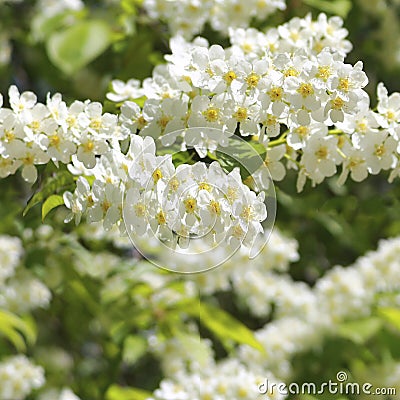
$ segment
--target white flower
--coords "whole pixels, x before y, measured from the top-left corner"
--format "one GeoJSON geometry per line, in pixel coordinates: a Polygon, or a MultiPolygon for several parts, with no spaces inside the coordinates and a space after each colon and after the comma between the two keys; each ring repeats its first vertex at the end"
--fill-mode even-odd
{"type": "Polygon", "coordinates": [[[388,96],[388,92],[386,88],[383,83],[378,83],[377,88],[378,104],[377,109],[379,114],[378,119],[379,124],[384,128],[390,129],[389,132],[393,134],[393,129],[397,126],[400,119],[400,94],[396,92],[388,96]]]}
{"type": "Polygon", "coordinates": [[[15,113],[19,114],[26,110],[32,109],[36,103],[37,99],[36,95],[32,92],[25,92],[21,94],[16,86],[12,85],[9,89],[9,99],[11,107],[15,113]]]}
{"type": "Polygon", "coordinates": [[[83,133],[80,139],[80,143],[77,152],[77,156],[78,160],[82,162],[85,166],[85,167],[90,169],[94,167],[96,163],[96,158],[94,156],[104,154],[108,151],[109,147],[104,139],[97,138],[87,133],[83,133]]]}
{"type": "Polygon", "coordinates": [[[394,138],[385,131],[380,131],[378,132],[369,132],[360,138],[360,147],[367,162],[369,172],[373,174],[377,174],[382,170],[380,169],[386,170],[390,168],[394,162],[394,154],[398,144],[394,138]]]}
{"type": "Polygon", "coordinates": [[[286,170],[284,166],[280,161],[286,153],[286,146],[283,144],[278,146],[268,149],[266,155],[263,165],[252,175],[256,182],[262,188],[268,188],[270,183],[270,177],[276,181],[281,181],[284,177],[286,173],[286,170]]]}
{"type": "Polygon", "coordinates": [[[24,355],[19,355],[6,358],[0,363],[0,377],[1,381],[0,392],[0,399],[5,400],[11,399],[22,400],[26,398],[34,389],[38,389],[44,385],[45,381],[44,371],[43,368],[35,365],[24,355]]]}
{"type": "Polygon", "coordinates": [[[89,209],[87,214],[89,222],[97,222],[103,220],[103,225],[105,230],[108,230],[121,219],[121,215],[122,194],[119,188],[109,183],[104,184],[96,180],[95,180],[92,188],[94,200],[94,205],[89,209]]]}
{"type": "Polygon", "coordinates": [[[114,102],[119,102],[131,99],[139,98],[143,96],[143,91],[140,87],[140,81],[133,79],[128,80],[126,83],[120,80],[116,79],[111,82],[111,88],[112,92],[108,92],[105,97],[114,102]]]}
{"type": "Polygon", "coordinates": [[[318,134],[315,134],[308,140],[307,145],[303,150],[303,155],[301,159],[301,163],[305,168],[310,177],[314,182],[319,183],[326,177],[334,175],[337,169],[336,165],[341,161],[341,157],[338,153],[337,148],[337,141],[335,137],[331,136],[326,136],[318,134]]]}

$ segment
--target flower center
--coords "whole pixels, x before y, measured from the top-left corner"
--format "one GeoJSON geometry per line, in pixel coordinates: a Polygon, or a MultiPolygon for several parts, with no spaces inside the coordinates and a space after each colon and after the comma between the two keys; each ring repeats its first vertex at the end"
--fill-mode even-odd
{"type": "Polygon", "coordinates": [[[298,94],[299,92],[303,98],[305,98],[309,96],[314,94],[314,90],[312,85],[309,83],[302,83],[298,89],[297,90],[298,94]]]}
{"type": "Polygon", "coordinates": [[[185,208],[187,213],[191,214],[195,211],[197,207],[197,202],[195,198],[190,197],[185,200],[184,201],[185,208]]]}
{"type": "Polygon", "coordinates": [[[208,122],[217,122],[219,118],[219,109],[214,107],[210,107],[205,111],[204,110],[203,114],[205,118],[208,122]]]}
{"type": "Polygon", "coordinates": [[[226,82],[227,84],[231,84],[234,79],[236,79],[237,76],[235,72],[231,70],[226,73],[225,74],[223,78],[226,82]]]}

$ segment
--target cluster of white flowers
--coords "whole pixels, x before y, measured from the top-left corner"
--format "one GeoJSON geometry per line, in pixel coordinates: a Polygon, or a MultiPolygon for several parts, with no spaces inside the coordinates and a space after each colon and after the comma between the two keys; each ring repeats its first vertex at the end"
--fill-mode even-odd
{"type": "Polygon", "coordinates": [[[68,388],[64,388],[60,390],[58,389],[49,389],[47,390],[39,396],[38,400],[80,400],[80,398],[74,394],[74,392],[70,389],[68,388]]]}
{"type": "MultiPolygon", "coordinates": [[[[368,253],[346,268],[336,267],[331,270],[311,288],[300,282],[294,282],[286,275],[280,276],[267,269],[263,274],[255,275],[247,267],[244,259],[237,271],[242,270],[243,285],[248,289],[240,294],[241,284],[234,288],[241,296],[253,296],[254,304],[275,302],[274,320],[255,332],[255,336],[265,349],[264,353],[247,345],[240,346],[233,362],[240,362],[253,376],[270,375],[289,382],[292,372],[292,357],[299,353],[320,346],[327,334],[333,335],[340,323],[368,316],[377,301],[376,297],[379,293],[396,292],[400,289],[400,282],[398,274],[400,263],[397,256],[400,248],[400,237],[381,241],[377,250],[368,253]],[[263,286],[264,292],[272,291],[271,298],[256,289],[263,286]]],[[[168,379],[164,380],[154,395],[154,399],[167,399],[171,389],[176,389],[182,399],[198,397],[193,385],[179,385],[178,382],[186,382],[188,378],[199,383],[204,388],[208,387],[208,371],[212,370],[212,350],[207,342],[199,339],[197,343],[193,340],[183,337],[161,342],[152,337],[150,343],[161,360],[164,372],[168,379]],[[186,351],[189,345],[193,351],[186,351]]],[[[287,270],[290,259],[285,253],[283,236],[279,235],[266,246],[271,248],[260,257],[269,266],[268,251],[274,251],[273,241],[282,241],[278,264],[269,268],[283,271],[287,270]]],[[[218,281],[230,282],[232,270],[221,267],[200,275],[209,278],[209,283],[215,275],[218,281]],[[224,270],[225,280],[218,277],[224,270]]],[[[249,308],[251,313],[257,316],[269,316],[270,307],[264,307],[262,314],[259,308],[249,308]]],[[[231,394],[214,391],[221,399],[232,398],[231,394]]],[[[287,251],[297,254],[289,240],[287,251]]],[[[202,280],[195,276],[190,276],[193,281],[201,284],[202,280]]],[[[395,298],[385,306],[397,306],[395,298]]],[[[168,276],[160,275],[161,280],[169,280],[168,276]]],[[[248,388],[252,390],[258,387],[253,383],[248,388]]],[[[228,371],[225,379],[229,381],[231,375],[228,371]]],[[[228,364],[232,361],[228,358],[228,364]]]]}
{"type": "Polygon", "coordinates": [[[20,263],[23,252],[22,244],[20,239],[16,237],[4,236],[0,236],[0,308],[6,309],[12,312],[21,313],[41,307],[47,307],[51,298],[51,291],[41,281],[33,277],[28,271],[24,270],[17,273],[16,269],[20,263]]]}
{"type": "Polygon", "coordinates": [[[41,281],[27,274],[24,276],[20,276],[18,275],[8,281],[4,287],[0,287],[1,290],[0,295],[0,307],[19,314],[23,314],[29,311],[39,308],[46,308],[49,306],[51,298],[51,293],[48,287],[41,281]]]}
{"type": "Polygon", "coordinates": [[[335,174],[342,167],[339,183],[344,183],[349,173],[353,180],[360,181],[383,170],[392,170],[389,181],[400,175],[399,152],[399,93],[389,95],[382,84],[378,85],[378,112],[371,111],[368,94],[363,90],[368,81],[361,61],[353,65],[345,63],[345,57],[352,45],[346,40],[347,30],[342,27],[343,21],[338,17],[328,18],[322,13],[315,22],[311,17],[295,18],[287,23],[264,33],[251,29],[230,29],[231,47],[225,49],[218,45],[210,45],[205,39],[197,38],[190,44],[180,37],[171,39],[172,54],[166,56],[167,64],[155,67],[152,78],[145,79],[141,88],[134,79],[125,85],[120,81],[113,81],[113,92],[107,95],[111,101],[125,101],[121,108],[121,128],[158,138],[167,147],[180,135],[185,143],[196,149],[201,157],[207,156],[207,150],[213,152],[218,144],[223,145],[229,136],[235,133],[260,141],[267,148],[263,166],[253,174],[254,181],[261,187],[266,187],[266,165],[274,180],[283,180],[287,169],[298,170],[297,188],[301,192],[308,177],[314,185],[335,174]],[[144,96],[146,100],[142,109],[132,100],[144,96]]]}
{"type": "Polygon", "coordinates": [[[183,273],[199,271],[199,255],[201,255],[201,270],[205,271],[210,270],[218,264],[215,260],[224,260],[223,264],[216,268],[210,273],[183,275],[184,279],[195,284],[203,295],[211,295],[217,292],[234,290],[248,305],[254,314],[264,316],[269,314],[266,309],[274,299],[274,284],[269,290],[265,292],[265,281],[267,276],[271,275],[275,279],[279,279],[275,272],[286,272],[290,263],[298,260],[299,256],[297,252],[297,242],[282,235],[278,229],[274,229],[270,235],[266,232],[261,241],[263,246],[259,254],[254,259],[249,259],[249,253],[241,247],[237,252],[233,253],[227,248],[219,248],[219,254],[207,253],[208,247],[204,240],[193,240],[190,247],[179,253],[170,251],[166,248],[154,246],[154,243],[148,242],[148,246],[143,248],[147,255],[154,253],[154,257],[160,261],[158,266],[167,268],[173,266],[174,271],[183,273]],[[260,287],[255,287],[255,283],[259,283],[260,287]],[[258,314],[254,311],[258,309],[258,314]]]}
{"type": "Polygon", "coordinates": [[[212,349],[212,342],[208,339],[200,339],[198,331],[193,332],[195,333],[182,335],[167,340],[161,341],[155,336],[151,336],[149,339],[150,350],[161,360],[161,367],[166,377],[174,377],[183,371],[198,372],[204,369],[212,368],[214,363],[214,353],[212,349]]]}
{"type": "Polygon", "coordinates": [[[9,90],[9,100],[11,108],[1,107],[4,99],[0,96],[0,177],[5,177],[15,173],[18,168],[22,166],[22,177],[31,184],[37,180],[37,172],[36,165],[46,164],[51,160],[57,165],[61,163],[69,163],[73,154],[89,168],[95,166],[95,156],[106,152],[110,149],[107,140],[118,139],[117,126],[118,116],[106,113],[102,114],[102,104],[88,101],[84,102],[76,101],[67,107],[60,94],[56,94],[52,97],[48,96],[46,104],[38,103],[36,95],[31,92],[19,93],[17,87],[11,86],[9,90]]]}
{"type": "Polygon", "coordinates": [[[0,400],[23,400],[35,389],[37,389],[43,386],[45,382],[44,371],[42,368],[31,363],[28,358],[22,355],[5,358],[0,364],[0,400]]]}
{"type": "MultiPolygon", "coordinates": [[[[381,241],[377,250],[373,251],[358,259],[353,265],[346,267],[337,266],[332,269],[324,276],[318,280],[314,288],[304,289],[303,294],[296,289],[297,282],[286,281],[286,291],[280,291],[275,286],[278,281],[270,282],[267,275],[263,282],[264,288],[272,288],[275,296],[274,302],[279,306],[280,300],[291,297],[293,301],[284,303],[286,308],[283,313],[277,313],[277,318],[260,330],[256,332],[256,336],[266,349],[267,356],[247,346],[242,346],[239,353],[243,363],[272,371],[277,376],[283,379],[290,377],[291,371],[291,357],[295,354],[319,345],[326,334],[333,334],[339,324],[348,320],[353,320],[371,315],[372,308],[377,302],[376,296],[381,293],[396,292],[400,289],[399,269],[400,265],[398,254],[400,247],[400,237],[381,241]],[[308,305],[304,310],[299,312],[299,307],[302,303],[308,305]]],[[[386,305],[398,306],[395,299],[391,299],[386,305]]],[[[254,281],[253,285],[258,286],[259,282],[254,281]]]]}
{"type": "Polygon", "coordinates": [[[212,243],[226,242],[236,249],[241,244],[250,246],[257,235],[263,231],[261,223],[267,215],[263,192],[257,195],[243,184],[238,169],[226,174],[216,161],[209,166],[201,162],[191,165],[182,164],[176,168],[173,164],[171,155],[157,156],[154,139],[132,135],[130,146],[126,154],[121,153],[119,145],[99,158],[94,168],[87,170],[75,159],[75,169],[95,178],[92,185],[82,176],[78,177],[75,193],[68,192],[64,194],[65,205],[72,211],[66,221],[73,219],[79,222],[84,212],[89,222],[103,221],[104,228],[109,229],[115,224],[119,224],[122,230],[126,229],[131,237],[146,235],[150,237],[155,237],[174,246],[177,238],[181,247],[188,245],[190,235],[207,236],[212,243]]]}
{"type": "Polygon", "coordinates": [[[225,35],[228,31],[229,27],[247,27],[253,18],[264,21],[266,17],[277,10],[284,10],[286,5],[284,0],[252,0],[248,1],[240,0],[173,0],[144,0],[143,6],[151,19],[165,21],[168,25],[169,31],[172,35],[179,34],[189,38],[199,33],[203,30],[205,24],[209,23],[213,29],[225,35]]]}
{"type": "Polygon", "coordinates": [[[2,235],[4,236],[0,236],[0,288],[6,280],[14,275],[15,270],[19,263],[23,252],[22,244],[19,238],[7,236],[2,235]]]}
{"type": "Polygon", "coordinates": [[[325,276],[318,280],[315,289],[318,305],[323,304],[327,314],[331,316],[332,322],[335,322],[369,315],[372,306],[376,301],[376,296],[380,293],[391,292],[396,293],[400,287],[400,277],[398,273],[400,266],[400,261],[398,256],[400,249],[400,237],[381,241],[377,250],[369,252],[365,256],[361,257],[351,266],[346,268],[338,266],[329,271],[325,276]]]}
{"type": "Polygon", "coordinates": [[[207,368],[198,373],[193,374],[182,372],[178,374],[172,379],[166,379],[161,382],[160,386],[148,400],[207,400],[241,399],[245,400],[264,399],[270,399],[279,400],[285,397],[277,392],[264,394],[262,396],[258,390],[259,385],[267,379],[271,384],[278,383],[277,379],[271,374],[259,374],[253,372],[235,359],[231,358],[211,365],[207,368]]]}
{"type": "Polygon", "coordinates": [[[37,10],[41,15],[47,17],[45,18],[50,18],[54,16],[62,13],[68,10],[74,11],[78,11],[84,9],[84,4],[82,0],[38,0],[36,6],[37,10]]]}

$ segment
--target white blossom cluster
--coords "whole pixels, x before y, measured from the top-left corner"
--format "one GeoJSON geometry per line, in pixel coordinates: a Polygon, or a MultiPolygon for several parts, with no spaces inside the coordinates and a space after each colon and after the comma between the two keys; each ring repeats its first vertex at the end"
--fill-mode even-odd
{"type": "Polygon", "coordinates": [[[39,308],[46,308],[49,306],[51,298],[51,293],[48,287],[44,283],[37,279],[26,273],[23,275],[18,275],[7,281],[5,285],[0,287],[0,308],[2,308],[18,314],[23,314],[29,311],[39,308]]]}
{"type": "MultiPolygon", "coordinates": [[[[242,244],[251,245],[257,235],[263,231],[261,223],[267,215],[263,192],[257,195],[243,184],[237,168],[227,175],[216,161],[207,167],[202,161],[192,165],[183,164],[175,168],[171,155],[157,156],[154,139],[132,135],[128,154],[123,154],[118,146],[98,159],[95,168],[84,171],[85,175],[90,175],[95,177],[92,186],[83,175],[78,178],[75,193],[68,192],[64,194],[65,205],[72,211],[65,221],[75,218],[76,223],[80,221],[82,215],[86,213],[88,222],[103,221],[104,228],[109,229],[115,224],[120,224],[122,231],[126,228],[129,235],[155,237],[173,245],[177,238],[181,247],[187,247],[190,235],[205,236],[213,243],[225,242],[235,248],[242,244]]],[[[76,161],[77,170],[82,170],[82,166],[76,161]]]]}
{"type": "Polygon", "coordinates": [[[0,288],[6,280],[14,275],[16,269],[20,262],[23,252],[22,244],[19,238],[8,236],[2,235],[0,238],[0,288]]]}
{"type": "Polygon", "coordinates": [[[164,376],[172,378],[184,371],[199,372],[204,369],[213,368],[215,363],[211,340],[207,339],[201,339],[197,330],[190,334],[182,335],[161,341],[155,336],[151,336],[148,340],[150,346],[150,350],[154,353],[161,362],[161,366],[164,376]]]}
{"type": "Polygon", "coordinates": [[[95,164],[95,156],[103,154],[109,150],[108,140],[112,138],[118,138],[117,128],[118,116],[107,113],[102,114],[102,107],[100,103],[88,101],[84,102],[76,101],[67,106],[59,93],[51,97],[48,95],[46,104],[38,103],[36,95],[31,92],[19,93],[17,87],[11,86],[9,90],[9,101],[11,108],[2,107],[4,98],[0,97],[0,177],[4,178],[15,173],[18,168],[22,167],[22,177],[31,184],[37,180],[37,172],[36,165],[47,164],[51,160],[57,165],[61,163],[68,164],[71,160],[71,156],[76,154],[77,158],[84,163],[87,168],[92,168],[95,164]]]}
{"type": "MultiPolygon", "coordinates": [[[[305,299],[296,288],[297,282],[285,286],[286,292],[274,288],[275,302],[279,305],[281,299],[292,297],[293,301],[285,304],[289,309],[277,314],[277,318],[254,334],[265,348],[267,356],[247,346],[242,346],[239,352],[242,362],[263,369],[271,371],[277,376],[283,379],[290,377],[291,371],[291,356],[319,345],[324,337],[328,334],[334,334],[339,324],[343,322],[369,316],[373,307],[377,302],[376,296],[382,293],[397,293],[400,288],[399,274],[400,262],[398,256],[400,245],[400,237],[380,241],[377,251],[372,251],[361,257],[352,265],[345,267],[337,266],[328,271],[326,275],[319,279],[314,287],[304,291],[305,299]],[[308,304],[303,312],[298,310],[298,303],[308,304]]],[[[265,288],[273,288],[279,281],[269,282],[267,276],[264,284],[265,288]]],[[[391,299],[386,305],[398,306],[395,299],[391,299]]],[[[257,287],[260,283],[256,281],[252,284],[257,287]]]]}
{"type": "Polygon", "coordinates": [[[144,0],[143,6],[151,19],[165,21],[168,25],[169,31],[172,35],[179,34],[189,38],[202,31],[206,23],[210,24],[213,29],[225,35],[228,31],[229,27],[247,27],[253,18],[259,20],[263,20],[269,15],[278,10],[284,10],[286,5],[284,0],[251,0],[249,1],[239,0],[153,0],[144,0]]]}
{"type": "Polygon", "coordinates": [[[66,11],[78,11],[83,9],[85,5],[82,0],[38,0],[36,6],[38,11],[42,17],[49,18],[53,17],[66,11]]]}
{"type": "MultiPolygon", "coordinates": [[[[254,376],[270,374],[288,383],[292,373],[292,358],[299,353],[321,345],[325,336],[334,334],[340,323],[365,317],[371,314],[372,307],[377,303],[377,294],[391,292],[396,293],[400,288],[398,272],[400,266],[398,257],[400,237],[381,241],[377,250],[360,257],[354,264],[347,267],[335,267],[319,280],[314,289],[304,285],[301,290],[296,289],[300,282],[294,282],[286,275],[281,276],[267,272],[256,276],[250,272],[244,259],[240,265],[244,284],[249,286],[243,296],[250,296],[253,287],[254,304],[272,301],[266,296],[255,288],[263,286],[265,292],[272,291],[273,300],[277,307],[273,320],[255,332],[255,336],[265,349],[264,353],[246,345],[240,346],[233,362],[240,363],[254,376]],[[302,308],[302,304],[308,305],[302,308]],[[280,279],[284,282],[282,286],[280,279]]],[[[154,352],[160,357],[166,377],[154,395],[154,399],[167,399],[173,387],[177,390],[182,399],[198,397],[193,385],[179,385],[183,376],[200,383],[206,388],[208,381],[208,372],[211,368],[209,364],[212,359],[212,351],[206,341],[189,341],[185,338],[175,338],[165,342],[160,342],[151,337],[150,343],[154,348],[154,352]],[[170,368],[168,363],[175,359],[170,368]],[[189,345],[192,351],[187,351],[189,345]]],[[[262,315],[257,308],[249,308],[250,312],[257,316],[267,316],[270,310],[265,309],[262,315]]],[[[201,275],[212,277],[223,271],[222,267],[201,275]]],[[[230,269],[225,269],[225,282],[229,280],[230,269]]],[[[218,399],[233,398],[220,392],[218,399]]],[[[399,306],[391,300],[386,306],[399,306]]],[[[268,264],[267,252],[262,258],[268,264]]],[[[230,382],[230,372],[224,378],[230,382]]],[[[240,285],[233,290],[240,292],[240,285]]],[[[288,251],[294,251],[289,244],[288,251]]],[[[253,383],[250,389],[256,388],[253,383]]],[[[267,244],[273,248],[272,243],[267,244]]]]}
{"type": "Polygon", "coordinates": [[[35,389],[37,389],[43,386],[45,382],[44,372],[43,368],[35,365],[26,357],[21,355],[6,358],[0,362],[0,400],[23,400],[35,389]]]}
{"type": "Polygon", "coordinates": [[[277,392],[260,395],[257,387],[267,378],[270,383],[278,383],[277,379],[271,374],[259,374],[253,372],[235,359],[231,358],[214,364],[198,373],[190,374],[182,372],[172,379],[166,379],[161,382],[160,386],[148,400],[210,400],[241,399],[245,400],[264,399],[272,399],[279,400],[285,397],[277,392]]]}
{"type": "Polygon", "coordinates": [[[18,269],[23,253],[23,247],[20,239],[16,237],[4,236],[0,236],[0,308],[20,314],[41,307],[46,308],[49,304],[51,297],[51,292],[42,282],[34,277],[29,271],[23,270],[19,271],[18,269]]]}
{"type": "Polygon", "coordinates": [[[352,45],[345,39],[347,33],[338,17],[328,18],[322,13],[315,22],[309,15],[302,19],[296,18],[281,26],[263,33],[253,29],[230,29],[231,47],[225,49],[218,45],[210,45],[205,39],[196,38],[191,44],[179,37],[171,39],[171,55],[166,56],[167,64],[155,67],[152,78],[145,79],[141,88],[134,79],[125,85],[120,81],[113,81],[113,92],[108,94],[108,98],[115,101],[131,98],[123,103],[121,109],[121,129],[159,139],[167,147],[179,136],[183,137],[184,143],[195,148],[201,157],[207,156],[207,150],[213,152],[218,144],[222,145],[234,133],[260,141],[267,149],[264,165],[252,175],[255,181],[261,188],[267,185],[266,166],[274,180],[283,180],[287,169],[298,170],[297,188],[301,192],[308,177],[314,185],[337,173],[340,165],[342,170],[339,181],[343,184],[349,174],[353,180],[360,181],[383,170],[392,170],[390,181],[399,175],[398,93],[389,96],[382,84],[378,85],[378,112],[371,111],[368,96],[364,89],[368,81],[361,61],[353,65],[345,63],[345,57],[352,45]],[[142,109],[131,99],[145,96],[146,100],[142,109]]]}
{"type": "MultiPolygon", "coordinates": [[[[282,235],[278,229],[274,229],[268,237],[264,237],[262,250],[256,257],[250,260],[248,252],[242,248],[232,254],[228,248],[220,247],[218,256],[207,252],[207,244],[202,240],[193,240],[190,247],[179,253],[173,253],[164,248],[157,248],[151,242],[144,248],[147,254],[151,254],[151,250],[156,251],[156,256],[160,261],[160,267],[174,265],[174,271],[183,273],[198,270],[199,254],[201,254],[201,263],[204,271],[212,269],[216,264],[216,259],[225,260],[223,264],[211,272],[184,276],[187,281],[195,283],[203,295],[211,295],[221,291],[228,291],[232,290],[244,300],[255,315],[268,315],[270,304],[274,299],[274,285],[266,292],[265,287],[265,281],[270,274],[275,282],[278,278],[277,273],[286,272],[290,263],[298,260],[297,242],[282,235]],[[254,286],[258,281],[260,286],[254,286]],[[248,286],[247,281],[251,281],[248,286]]],[[[264,236],[269,235],[265,232],[264,236]]]]}
{"type": "Polygon", "coordinates": [[[71,389],[67,388],[64,388],[60,390],[58,389],[49,389],[45,391],[46,392],[40,394],[38,400],[79,400],[81,399],[77,396],[75,394],[71,389]]]}

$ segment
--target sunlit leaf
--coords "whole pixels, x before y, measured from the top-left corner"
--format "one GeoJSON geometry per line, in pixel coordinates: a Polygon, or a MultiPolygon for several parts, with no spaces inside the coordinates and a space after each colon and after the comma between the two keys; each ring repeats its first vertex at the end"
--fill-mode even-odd
{"type": "Polygon", "coordinates": [[[52,195],[46,199],[42,206],[42,219],[43,221],[50,211],[59,206],[64,204],[64,201],[62,196],[58,195],[52,195]]]}
{"type": "Polygon", "coordinates": [[[128,387],[122,387],[117,385],[113,385],[109,387],[106,393],[105,399],[108,400],[145,400],[151,397],[152,393],[140,389],[128,387]]]}
{"type": "Polygon", "coordinates": [[[371,338],[379,332],[382,326],[382,322],[379,318],[372,317],[353,321],[345,322],[339,325],[338,330],[338,334],[339,336],[350,340],[355,343],[360,345],[364,344],[371,338]]]}
{"type": "Polygon", "coordinates": [[[379,316],[381,316],[383,320],[387,322],[398,330],[400,331],[400,309],[392,307],[380,307],[377,311],[379,316]]]}
{"type": "Polygon", "coordinates": [[[26,343],[32,345],[36,340],[36,328],[33,320],[29,319],[25,320],[9,312],[4,310],[0,310],[0,335],[5,337],[15,346],[17,350],[22,352],[26,350],[26,343]]]}
{"type": "Polygon", "coordinates": [[[71,75],[87,65],[105,51],[112,41],[112,33],[110,27],[105,22],[98,20],[85,21],[80,22],[60,32],[52,34],[47,42],[46,48],[49,57],[53,64],[55,65],[65,73],[71,75]]]}
{"type": "Polygon", "coordinates": [[[146,353],[147,349],[147,342],[142,336],[136,335],[130,335],[124,340],[123,352],[122,357],[124,362],[130,365],[134,364],[146,353]]]}
{"type": "Polygon", "coordinates": [[[342,16],[340,17],[346,18],[352,7],[352,3],[351,0],[303,0],[305,4],[315,8],[320,11],[335,15],[342,16]]]}

